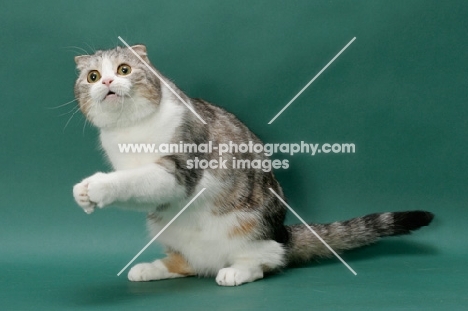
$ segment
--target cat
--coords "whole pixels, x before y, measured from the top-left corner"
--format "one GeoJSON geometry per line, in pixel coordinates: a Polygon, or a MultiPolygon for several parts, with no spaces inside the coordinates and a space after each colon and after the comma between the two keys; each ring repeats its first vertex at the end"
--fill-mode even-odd
{"type": "MultiPolygon", "coordinates": [[[[75,200],[87,213],[110,205],[146,212],[149,232],[153,237],[203,188],[207,189],[157,239],[165,247],[167,257],[148,263],[135,264],[128,272],[129,281],[147,281],[190,276],[216,276],[216,282],[223,286],[236,286],[263,278],[265,273],[275,272],[285,267],[310,262],[313,258],[330,257],[331,253],[303,224],[284,226],[286,208],[270,189],[284,199],[283,191],[272,172],[254,168],[234,169],[231,163],[234,158],[252,161],[268,159],[263,153],[243,153],[234,151],[223,155],[228,168],[218,169],[187,168],[187,161],[195,159],[211,161],[220,157],[217,150],[207,153],[194,150],[188,153],[121,153],[117,145],[127,143],[142,143],[158,145],[172,143],[204,144],[211,141],[214,145],[230,142],[238,144],[250,142],[262,144],[260,140],[232,114],[201,99],[191,99],[151,65],[144,44],[131,47],[144,62],[137,58],[128,47],[97,51],[92,55],[76,56],[75,61],[79,73],[74,90],[81,111],[90,122],[99,129],[101,145],[114,171],[106,173],[98,172],[75,185],[73,191],[75,200]],[[143,63],[146,63],[164,79],[164,83],[143,63]],[[187,109],[188,104],[193,110],[187,109]]],[[[309,225],[337,252],[370,244],[382,237],[406,234],[430,223],[435,215],[425,211],[410,211],[373,214],[341,222],[309,225]]]]}

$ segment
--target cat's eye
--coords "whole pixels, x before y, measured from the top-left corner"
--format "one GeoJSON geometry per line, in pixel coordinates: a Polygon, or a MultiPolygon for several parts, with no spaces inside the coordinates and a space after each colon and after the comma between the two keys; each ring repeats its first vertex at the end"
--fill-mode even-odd
{"type": "Polygon", "coordinates": [[[87,78],[88,83],[94,83],[100,80],[101,76],[98,70],[93,70],[89,72],[87,78]]]}
{"type": "Polygon", "coordinates": [[[131,67],[129,65],[125,64],[121,64],[121,66],[120,64],[117,70],[117,74],[124,76],[130,74],[131,72],[131,67]]]}

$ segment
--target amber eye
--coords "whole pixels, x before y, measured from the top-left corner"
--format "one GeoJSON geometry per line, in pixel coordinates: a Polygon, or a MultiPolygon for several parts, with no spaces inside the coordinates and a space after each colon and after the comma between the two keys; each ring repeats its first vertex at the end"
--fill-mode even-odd
{"type": "Polygon", "coordinates": [[[129,65],[125,64],[121,64],[121,66],[120,64],[117,70],[117,74],[124,76],[130,74],[131,72],[131,67],[129,65]]]}
{"type": "Polygon", "coordinates": [[[97,70],[93,70],[88,73],[87,80],[90,83],[94,83],[100,80],[101,76],[100,74],[97,70]]]}

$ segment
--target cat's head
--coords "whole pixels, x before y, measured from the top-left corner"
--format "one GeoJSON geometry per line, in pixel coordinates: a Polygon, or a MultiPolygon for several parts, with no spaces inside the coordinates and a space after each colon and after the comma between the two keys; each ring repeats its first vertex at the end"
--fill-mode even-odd
{"type": "MultiPolygon", "coordinates": [[[[81,110],[89,121],[99,128],[120,127],[135,124],[157,111],[161,97],[161,88],[160,81],[146,66],[142,61],[137,58],[131,50],[127,48],[118,47],[112,50],[98,51],[92,55],[76,56],[75,60],[79,73],[75,86],[75,96],[78,100],[81,110]]],[[[146,52],[146,47],[141,44],[131,47],[146,63],[150,64],[146,52]]]]}

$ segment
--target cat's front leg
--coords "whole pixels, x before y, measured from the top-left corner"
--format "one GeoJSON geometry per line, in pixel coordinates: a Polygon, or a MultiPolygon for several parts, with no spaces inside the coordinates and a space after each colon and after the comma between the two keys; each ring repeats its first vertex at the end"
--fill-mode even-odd
{"type": "Polygon", "coordinates": [[[92,212],[96,206],[101,208],[114,203],[121,202],[131,202],[132,204],[145,206],[146,205],[152,206],[166,203],[172,200],[185,196],[185,189],[177,181],[173,173],[168,172],[165,168],[157,164],[153,164],[133,169],[104,173],[97,173],[85,179],[74,187],[73,191],[75,199],[80,206],[88,213],[92,212]]]}

